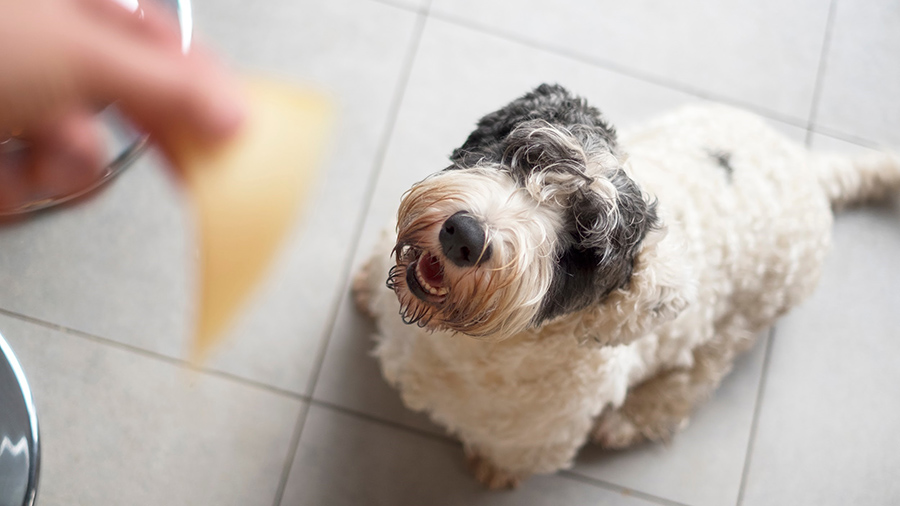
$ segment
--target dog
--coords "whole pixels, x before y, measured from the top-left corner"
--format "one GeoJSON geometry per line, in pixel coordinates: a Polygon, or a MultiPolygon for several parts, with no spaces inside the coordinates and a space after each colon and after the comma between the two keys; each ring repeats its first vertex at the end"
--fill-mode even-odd
{"type": "Polygon", "coordinates": [[[900,189],[900,158],[886,154],[857,159],[812,154],[775,132],[754,115],[720,105],[689,106],[620,138],[597,109],[558,85],[544,85],[482,118],[463,145],[452,152],[449,166],[414,185],[401,199],[395,233],[387,232],[353,281],[357,305],[376,320],[376,354],[387,382],[398,388],[407,407],[424,412],[460,439],[476,478],[491,489],[512,487],[531,474],[553,472],[570,466],[579,448],[591,439],[607,448],[624,448],[642,441],[665,441],[686,424],[694,408],[711,394],[731,368],[735,357],[753,345],[755,336],[812,293],[830,245],[834,209],[887,196],[900,189]]]}

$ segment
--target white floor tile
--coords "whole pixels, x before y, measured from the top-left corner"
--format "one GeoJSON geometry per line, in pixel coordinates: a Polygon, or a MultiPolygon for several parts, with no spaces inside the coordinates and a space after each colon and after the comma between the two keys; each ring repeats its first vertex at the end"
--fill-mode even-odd
{"type": "Polygon", "coordinates": [[[812,504],[821,505],[872,504],[896,504],[900,499],[900,458],[896,450],[900,442],[896,429],[900,424],[900,406],[896,386],[900,380],[896,357],[900,355],[900,316],[896,310],[900,305],[900,271],[896,267],[900,241],[900,201],[887,205],[845,212],[838,216],[834,232],[835,246],[818,289],[808,302],[784,319],[776,331],[744,502],[744,506],[812,504]]]}
{"type": "Polygon", "coordinates": [[[425,8],[429,4],[430,0],[371,0],[376,1],[384,4],[391,5],[403,8],[417,10],[421,10],[425,8]]]}
{"type": "Polygon", "coordinates": [[[559,476],[534,476],[516,491],[490,492],[483,490],[466,471],[461,447],[448,442],[413,434],[332,411],[312,406],[282,501],[282,506],[347,505],[394,506],[435,504],[448,505],[514,505],[519,506],[542,505],[600,505],[647,506],[654,503],[559,476]]]}
{"type": "Polygon", "coordinates": [[[0,229],[0,307],[57,324],[112,338],[164,354],[178,356],[185,348],[194,283],[189,268],[194,258],[194,246],[189,239],[191,229],[188,204],[177,191],[171,177],[163,171],[161,157],[148,153],[116,179],[90,202],[44,215],[17,225],[0,229]]]}
{"type": "Polygon", "coordinates": [[[898,150],[900,146],[900,105],[896,99],[900,86],[900,30],[900,3],[890,0],[836,1],[835,18],[822,86],[821,98],[816,122],[819,127],[842,134],[871,141],[898,150]]]}
{"type": "Polygon", "coordinates": [[[831,153],[848,156],[861,156],[876,153],[877,150],[825,135],[817,133],[813,133],[810,140],[810,146],[813,151],[824,153],[831,153]]]}
{"type": "Polygon", "coordinates": [[[576,0],[545,2],[534,0],[435,0],[431,11],[478,25],[485,30],[527,40],[603,63],[614,68],[769,110],[805,121],[810,111],[830,2],[826,0],[744,0],[736,2],[714,2],[703,0],[660,2],[645,0],[626,2],[580,2],[576,0]]]}
{"type": "Polygon", "coordinates": [[[293,428],[303,406],[299,401],[226,380],[192,372],[172,364],[0,315],[0,330],[13,348],[28,378],[38,410],[42,455],[38,499],[41,506],[66,506],[77,504],[100,506],[217,505],[271,505],[286,460],[293,428]]]}

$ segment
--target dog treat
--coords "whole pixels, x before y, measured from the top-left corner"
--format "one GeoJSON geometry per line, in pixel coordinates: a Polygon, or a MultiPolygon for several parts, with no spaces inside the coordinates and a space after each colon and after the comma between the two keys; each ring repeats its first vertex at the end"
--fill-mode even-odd
{"type": "Polygon", "coordinates": [[[326,100],[319,94],[276,82],[256,79],[246,82],[249,114],[241,132],[228,144],[212,149],[205,149],[195,146],[178,146],[174,155],[176,165],[182,170],[195,208],[199,246],[199,297],[192,358],[198,362],[222,334],[261,277],[296,216],[299,205],[309,186],[324,141],[330,110],[326,100]]]}

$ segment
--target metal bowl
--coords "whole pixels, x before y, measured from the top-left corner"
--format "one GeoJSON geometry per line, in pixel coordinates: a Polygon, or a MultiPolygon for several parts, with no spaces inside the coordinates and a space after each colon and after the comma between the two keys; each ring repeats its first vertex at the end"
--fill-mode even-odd
{"type": "Polygon", "coordinates": [[[0,334],[0,506],[33,506],[36,495],[40,464],[40,445],[37,418],[30,389],[24,374],[19,363],[5,339],[0,334]]]}
{"type": "MultiPolygon", "coordinates": [[[[52,207],[84,196],[98,189],[121,172],[140,156],[146,147],[149,139],[148,135],[136,129],[119,111],[115,105],[110,105],[98,114],[101,129],[106,140],[106,150],[109,161],[97,179],[84,188],[72,193],[30,201],[13,208],[0,208],[0,216],[12,216],[25,214],[52,207]]],[[[191,4],[190,0],[117,0],[129,9],[136,10],[140,8],[140,3],[144,1],[156,1],[168,6],[176,13],[180,27],[182,38],[182,51],[187,52],[191,44],[193,26],[191,4]]],[[[28,147],[14,139],[8,139],[0,143],[0,156],[19,156],[28,147]]]]}

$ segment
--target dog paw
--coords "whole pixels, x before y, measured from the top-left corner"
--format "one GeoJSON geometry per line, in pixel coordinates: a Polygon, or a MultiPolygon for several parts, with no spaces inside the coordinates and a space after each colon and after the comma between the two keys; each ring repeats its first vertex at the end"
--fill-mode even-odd
{"type": "Polygon", "coordinates": [[[622,449],[642,441],[644,437],[640,429],[618,410],[614,410],[603,414],[597,422],[592,433],[592,439],[603,447],[610,449],[622,449]]]}
{"type": "Polygon", "coordinates": [[[669,443],[674,435],[688,425],[689,419],[672,416],[666,412],[651,411],[636,415],[630,412],[627,405],[620,409],[604,413],[597,421],[592,432],[592,439],[605,448],[612,449],[622,449],[645,441],[669,443]]]}
{"type": "Polygon", "coordinates": [[[486,458],[473,451],[466,449],[467,463],[476,480],[490,490],[508,490],[516,488],[521,481],[522,477],[504,470],[495,465],[486,458]]]}

